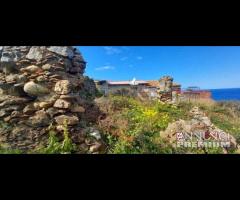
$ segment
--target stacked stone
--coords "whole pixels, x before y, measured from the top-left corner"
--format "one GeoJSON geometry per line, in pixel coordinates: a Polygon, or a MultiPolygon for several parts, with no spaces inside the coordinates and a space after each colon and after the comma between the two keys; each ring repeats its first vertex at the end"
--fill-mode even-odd
{"type": "MultiPolygon", "coordinates": [[[[91,121],[97,116],[96,112],[89,117],[86,117],[88,113],[96,111],[93,101],[96,90],[94,81],[83,75],[86,65],[86,63],[78,49],[70,46],[0,46],[0,121],[10,124],[10,128],[0,129],[0,144],[6,143],[13,148],[24,149],[32,149],[45,141],[48,136],[47,131],[47,127],[51,124],[55,125],[57,131],[62,131],[65,120],[70,128],[72,136],[76,142],[84,143],[84,132],[80,125],[85,123],[86,118],[91,121]]],[[[82,145],[86,149],[87,145],[82,145]]]]}
{"type": "Polygon", "coordinates": [[[168,102],[172,101],[172,90],[173,82],[173,78],[169,76],[165,76],[163,77],[159,80],[160,84],[158,91],[159,96],[159,100],[164,102],[168,102]]]}
{"type": "Polygon", "coordinates": [[[216,137],[216,133],[220,134],[221,136],[221,140],[228,139],[226,140],[230,142],[230,147],[224,147],[223,150],[226,154],[229,150],[234,149],[239,149],[236,139],[231,135],[225,132],[214,125],[206,114],[199,109],[200,108],[196,106],[191,109],[189,113],[192,118],[191,120],[183,120],[181,119],[170,124],[168,126],[166,130],[160,133],[162,138],[166,139],[176,147],[176,141],[178,132],[179,133],[186,134],[184,133],[191,134],[195,134],[193,133],[200,134],[205,134],[206,138],[202,138],[202,141],[206,141],[210,138],[211,139],[215,139],[214,142],[217,139],[211,137],[210,133],[216,137]]]}

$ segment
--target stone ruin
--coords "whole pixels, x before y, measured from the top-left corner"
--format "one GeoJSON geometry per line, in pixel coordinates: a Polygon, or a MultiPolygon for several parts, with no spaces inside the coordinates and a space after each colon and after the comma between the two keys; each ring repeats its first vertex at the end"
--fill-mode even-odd
{"type": "Polygon", "coordinates": [[[96,135],[96,131],[92,127],[88,130],[89,124],[95,122],[100,112],[93,102],[96,92],[96,88],[93,80],[83,75],[84,71],[86,67],[86,63],[78,49],[71,46],[0,46],[0,141],[0,145],[5,144],[11,148],[25,151],[36,148],[40,145],[46,145],[49,136],[48,131],[49,124],[53,124],[56,132],[60,134],[63,130],[63,123],[67,122],[73,143],[79,144],[79,152],[97,152],[102,147],[98,131],[95,141],[87,136],[90,131],[96,135]]]}
{"type": "Polygon", "coordinates": [[[169,76],[166,76],[162,77],[159,81],[160,84],[159,85],[158,92],[159,100],[163,102],[171,102],[173,98],[172,93],[173,82],[173,78],[169,76]]]}
{"type": "MultiPolygon", "coordinates": [[[[208,143],[206,142],[212,141],[217,143],[218,142],[223,144],[224,141],[229,143],[229,147],[225,146],[222,147],[223,153],[227,153],[232,150],[234,149],[238,151],[239,151],[239,146],[238,146],[236,138],[220,129],[213,124],[210,119],[204,112],[199,109],[199,107],[195,106],[189,111],[189,115],[193,118],[189,120],[184,120],[180,119],[177,121],[173,122],[169,124],[166,130],[160,132],[160,134],[162,138],[167,140],[174,148],[179,147],[184,147],[184,142],[186,142],[185,144],[189,143],[190,142],[187,137],[185,139],[184,137],[180,138],[179,143],[178,145],[177,142],[177,138],[179,139],[178,133],[181,137],[183,133],[184,134],[197,134],[195,135],[201,134],[206,136],[207,137],[200,139],[202,140],[198,140],[199,144],[198,150],[199,149],[207,150],[203,144],[204,142],[208,143]],[[221,136],[219,141],[219,137],[217,137],[217,133],[221,136]]],[[[210,142],[210,146],[208,147],[212,147],[210,142]]],[[[196,148],[198,146],[196,146],[192,148],[196,148]]]]}

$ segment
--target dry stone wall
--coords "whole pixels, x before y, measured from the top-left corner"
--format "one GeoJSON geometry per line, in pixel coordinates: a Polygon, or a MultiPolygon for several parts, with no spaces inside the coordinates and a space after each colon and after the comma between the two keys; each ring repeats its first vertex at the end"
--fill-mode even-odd
{"type": "MultiPolygon", "coordinates": [[[[85,125],[95,121],[99,113],[97,108],[93,102],[96,92],[96,88],[93,80],[83,75],[86,67],[86,63],[78,49],[71,46],[0,46],[0,122],[3,124],[8,124],[8,126],[1,126],[0,131],[0,144],[7,144],[12,148],[16,148],[26,150],[34,148],[42,143],[46,143],[48,136],[47,128],[50,124],[54,124],[57,131],[61,132],[64,121],[66,120],[69,127],[72,139],[86,150],[93,149],[86,138],[87,131],[85,125]]],[[[101,147],[92,140],[91,144],[101,147]]]]}

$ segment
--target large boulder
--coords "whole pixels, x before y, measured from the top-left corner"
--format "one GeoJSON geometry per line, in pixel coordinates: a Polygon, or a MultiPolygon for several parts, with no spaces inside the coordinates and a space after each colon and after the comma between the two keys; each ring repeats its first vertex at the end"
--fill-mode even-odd
{"type": "Polygon", "coordinates": [[[30,50],[26,56],[27,59],[40,61],[41,60],[43,59],[44,55],[44,53],[45,47],[42,47],[34,46],[30,48],[30,50]]]}
{"type": "Polygon", "coordinates": [[[57,54],[64,56],[64,57],[73,58],[74,54],[73,49],[68,47],[52,46],[48,48],[48,50],[57,54]]]}
{"type": "Polygon", "coordinates": [[[31,96],[40,96],[45,95],[49,93],[49,90],[45,87],[38,84],[32,81],[27,83],[24,86],[24,91],[31,96]]]}

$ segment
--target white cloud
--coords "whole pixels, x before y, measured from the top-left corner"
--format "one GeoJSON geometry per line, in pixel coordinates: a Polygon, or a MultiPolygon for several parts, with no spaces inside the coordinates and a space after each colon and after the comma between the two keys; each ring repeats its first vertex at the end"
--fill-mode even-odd
{"type": "Polygon", "coordinates": [[[107,70],[111,70],[115,69],[115,67],[110,65],[107,65],[100,67],[94,69],[98,71],[107,70]]]}
{"type": "Polygon", "coordinates": [[[119,48],[115,47],[105,46],[107,47],[103,47],[107,55],[110,55],[117,54],[121,53],[121,50],[119,48]]]}
{"type": "Polygon", "coordinates": [[[123,57],[119,60],[124,61],[125,61],[129,58],[127,57],[123,57]]]}
{"type": "Polygon", "coordinates": [[[137,56],[137,60],[142,60],[144,58],[141,56],[137,56]]]}

